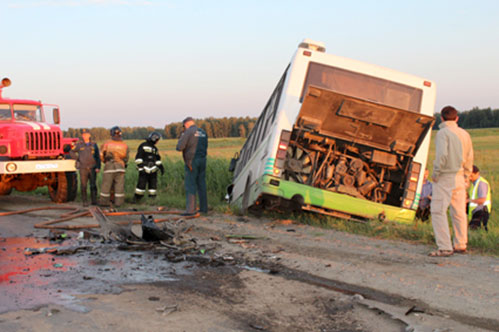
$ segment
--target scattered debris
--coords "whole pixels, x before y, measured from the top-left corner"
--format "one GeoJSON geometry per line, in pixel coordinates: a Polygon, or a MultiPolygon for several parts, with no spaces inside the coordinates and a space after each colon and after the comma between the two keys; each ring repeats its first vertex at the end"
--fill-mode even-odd
{"type": "Polygon", "coordinates": [[[178,310],[178,305],[176,304],[172,305],[168,305],[163,307],[156,308],[156,311],[162,313],[162,315],[167,315],[178,310]]]}
{"type": "Polygon", "coordinates": [[[354,294],[352,297],[352,299],[356,301],[360,301],[364,300],[364,297],[362,295],[358,294],[354,294]]]}
{"type": "Polygon", "coordinates": [[[254,329],[256,330],[260,330],[262,331],[266,329],[262,326],[251,323],[250,322],[249,326],[254,329]]]}
{"type": "Polygon", "coordinates": [[[67,239],[68,238],[68,234],[64,231],[58,230],[50,230],[49,232],[48,239],[51,241],[61,241],[61,242],[67,239]]]}
{"type": "Polygon", "coordinates": [[[100,234],[96,232],[92,232],[87,230],[83,231],[80,231],[78,234],[77,239],[81,240],[82,239],[86,239],[88,240],[93,238],[100,237],[100,234]]]}
{"type": "Polygon", "coordinates": [[[49,317],[53,315],[54,314],[60,313],[60,310],[58,309],[50,309],[47,313],[47,317],[49,317]]]}
{"type": "Polygon", "coordinates": [[[24,253],[26,256],[42,254],[67,255],[75,254],[75,253],[81,250],[90,250],[94,249],[90,246],[82,245],[77,245],[75,246],[55,247],[33,248],[25,248],[24,253]]]}
{"type": "Polygon", "coordinates": [[[410,309],[409,308],[405,314],[406,316],[412,313],[423,313],[427,312],[423,309],[416,306],[412,306],[410,309]]]}
{"type": "Polygon", "coordinates": [[[142,239],[146,241],[152,242],[157,241],[167,241],[175,237],[175,233],[174,233],[167,229],[163,230],[159,229],[159,228],[154,221],[154,219],[151,215],[146,218],[144,215],[141,215],[142,235],[142,239]]]}
{"type": "Polygon", "coordinates": [[[76,253],[79,251],[88,250],[92,250],[93,248],[92,246],[80,245],[74,245],[76,246],[58,247],[57,250],[52,254],[59,255],[71,255],[76,253]]]}
{"type": "Polygon", "coordinates": [[[96,206],[93,206],[88,209],[92,215],[98,222],[100,226],[100,233],[102,237],[106,240],[113,239],[118,241],[135,240],[139,240],[131,231],[132,221],[128,225],[124,227],[114,223],[108,219],[100,208],[96,206]]]}
{"type": "Polygon", "coordinates": [[[284,225],[290,225],[294,223],[294,221],[290,219],[286,219],[282,220],[277,220],[276,223],[284,225]]]}
{"type": "Polygon", "coordinates": [[[224,236],[228,239],[234,239],[249,240],[253,240],[264,239],[264,237],[249,235],[248,235],[228,234],[224,236]]]}
{"type": "Polygon", "coordinates": [[[45,247],[43,248],[25,248],[24,250],[24,254],[27,256],[41,254],[49,253],[53,253],[57,251],[59,249],[56,247],[45,247]]]}

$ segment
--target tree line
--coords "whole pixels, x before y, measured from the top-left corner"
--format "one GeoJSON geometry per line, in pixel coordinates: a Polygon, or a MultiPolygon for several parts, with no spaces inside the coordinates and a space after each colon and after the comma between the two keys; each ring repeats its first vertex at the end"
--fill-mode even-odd
{"type": "MultiPolygon", "coordinates": [[[[258,118],[242,117],[229,117],[218,118],[210,117],[208,118],[195,120],[197,126],[201,128],[207,133],[208,137],[216,138],[229,137],[246,137],[253,128],[257,119],[258,118]]],[[[182,122],[176,122],[165,125],[164,130],[165,138],[178,138],[183,129],[182,122]]]]}
{"type": "MultiPolygon", "coordinates": [[[[82,129],[88,129],[90,132],[93,139],[97,141],[102,141],[110,138],[110,128],[98,127],[92,128],[69,128],[65,131],[63,131],[64,137],[75,137],[77,138],[81,136],[82,129]]],[[[164,134],[160,128],[156,128],[149,126],[151,127],[119,127],[122,131],[124,139],[143,139],[147,138],[150,133],[154,131],[158,132],[164,136],[164,134]]]]}
{"type": "MultiPolygon", "coordinates": [[[[245,117],[229,117],[218,118],[210,117],[203,119],[195,119],[197,126],[205,130],[208,136],[212,138],[233,137],[247,137],[255,125],[257,118],[245,117]]],[[[182,122],[167,123],[164,128],[155,128],[151,126],[147,127],[120,127],[123,133],[123,139],[146,139],[151,132],[155,131],[161,134],[163,138],[170,139],[179,138],[183,128],[182,122]]],[[[103,127],[95,127],[93,128],[87,128],[90,132],[94,140],[100,141],[108,139],[110,135],[110,130],[103,127]]],[[[69,128],[63,132],[65,137],[80,137],[83,128],[69,128]]]]}
{"type": "MultiPolygon", "coordinates": [[[[247,137],[253,128],[257,119],[253,117],[228,117],[218,118],[211,117],[203,119],[195,119],[197,125],[205,131],[210,138],[234,137],[247,137]]],[[[499,127],[499,109],[481,108],[476,107],[467,111],[459,112],[459,118],[458,122],[459,126],[466,129],[499,127]]],[[[182,122],[167,123],[164,128],[144,127],[121,127],[124,139],[146,139],[151,132],[156,131],[160,133],[163,138],[172,139],[179,138],[182,131],[182,122]]],[[[89,130],[94,139],[101,141],[109,138],[109,129],[102,127],[94,127],[89,130]]],[[[64,137],[80,137],[82,128],[68,128],[64,133],[64,137]]],[[[435,117],[436,121],[433,129],[437,129],[441,122],[440,113],[435,113],[435,117]]]]}
{"type": "MultiPolygon", "coordinates": [[[[467,111],[459,112],[458,114],[459,118],[458,121],[458,125],[462,128],[468,129],[477,128],[486,128],[499,127],[499,109],[495,109],[487,108],[482,109],[475,107],[472,109],[467,111]]],[[[435,114],[436,121],[433,129],[437,129],[441,122],[441,116],[439,112],[435,114]]]]}

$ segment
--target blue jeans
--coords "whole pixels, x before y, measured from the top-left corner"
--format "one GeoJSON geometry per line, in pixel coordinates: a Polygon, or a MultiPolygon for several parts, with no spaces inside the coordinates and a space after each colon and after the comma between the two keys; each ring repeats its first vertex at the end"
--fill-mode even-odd
{"type": "Polygon", "coordinates": [[[206,174],[206,158],[195,158],[192,163],[192,170],[189,169],[187,165],[184,166],[185,172],[185,180],[186,204],[186,213],[196,213],[196,193],[198,194],[199,200],[200,212],[207,212],[208,208],[206,186],[205,176],[206,174]]]}

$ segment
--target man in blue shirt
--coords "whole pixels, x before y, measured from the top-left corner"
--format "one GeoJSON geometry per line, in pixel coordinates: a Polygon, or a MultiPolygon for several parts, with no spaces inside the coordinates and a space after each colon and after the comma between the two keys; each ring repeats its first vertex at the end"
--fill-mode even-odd
{"type": "Polygon", "coordinates": [[[199,199],[200,212],[204,213],[208,212],[206,185],[205,177],[208,140],[206,132],[202,129],[197,127],[192,117],[187,117],[183,122],[184,131],[179,139],[176,149],[178,151],[182,151],[185,167],[186,212],[182,215],[190,216],[197,215],[196,206],[196,192],[198,193],[199,199]]]}

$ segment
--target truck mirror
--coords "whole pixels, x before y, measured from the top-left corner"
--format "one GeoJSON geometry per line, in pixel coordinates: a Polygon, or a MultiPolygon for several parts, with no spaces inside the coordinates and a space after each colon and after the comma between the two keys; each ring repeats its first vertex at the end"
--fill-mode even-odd
{"type": "Polygon", "coordinates": [[[60,124],[60,117],[59,108],[54,108],[53,111],[53,120],[54,124],[60,124]]]}

